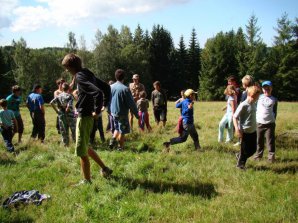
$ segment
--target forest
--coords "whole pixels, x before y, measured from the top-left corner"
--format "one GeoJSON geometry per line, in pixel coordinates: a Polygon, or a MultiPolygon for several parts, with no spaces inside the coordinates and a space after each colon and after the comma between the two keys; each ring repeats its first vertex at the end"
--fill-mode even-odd
{"type": "Polygon", "coordinates": [[[68,32],[68,41],[63,48],[51,47],[39,49],[28,48],[25,39],[13,40],[11,46],[0,46],[0,98],[6,97],[9,93],[12,85],[19,84],[23,90],[23,98],[27,95],[35,83],[41,84],[44,90],[43,95],[46,101],[52,99],[54,91],[57,87],[55,82],[60,76],[70,80],[70,75],[62,69],[61,61],[66,53],[73,52],[81,57],[85,66],[91,70],[100,78],[105,81],[114,80],[114,73],[117,68],[122,68],[127,72],[125,83],[131,82],[131,76],[135,73],[140,74],[140,82],[144,84],[148,94],[152,89],[152,83],[157,80],[161,81],[162,86],[167,92],[169,99],[174,99],[179,96],[181,90],[189,88],[199,91],[199,100],[204,101],[224,100],[223,92],[226,85],[228,76],[233,75],[237,77],[240,84],[243,76],[247,74],[252,75],[256,81],[272,80],[274,88],[273,94],[281,101],[298,101],[298,18],[291,22],[286,12],[273,25],[276,34],[273,38],[274,42],[272,46],[267,46],[263,41],[261,35],[261,29],[258,25],[258,18],[254,14],[250,16],[244,30],[240,26],[237,30],[221,31],[214,36],[209,38],[203,48],[199,45],[197,30],[191,30],[191,37],[187,42],[182,35],[176,47],[170,32],[162,25],[154,25],[151,31],[143,30],[140,25],[133,31],[128,27],[124,25],[118,30],[110,25],[105,33],[97,30],[94,37],[92,49],[87,49],[85,37],[81,36],[77,39],[75,33],[68,32]]]}

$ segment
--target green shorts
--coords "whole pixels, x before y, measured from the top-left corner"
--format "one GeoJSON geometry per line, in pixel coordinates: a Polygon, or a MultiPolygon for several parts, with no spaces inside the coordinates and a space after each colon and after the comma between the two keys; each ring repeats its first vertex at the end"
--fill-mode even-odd
{"type": "Polygon", "coordinates": [[[75,151],[76,155],[82,157],[87,155],[88,154],[88,150],[90,137],[91,132],[93,128],[94,119],[90,116],[86,116],[88,117],[79,117],[77,118],[76,127],[76,146],[75,151]]]}

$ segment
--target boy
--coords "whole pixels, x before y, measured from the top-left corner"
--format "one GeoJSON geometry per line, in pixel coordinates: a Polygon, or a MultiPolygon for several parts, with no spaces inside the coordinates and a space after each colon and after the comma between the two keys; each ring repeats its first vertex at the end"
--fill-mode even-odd
{"type": "Polygon", "coordinates": [[[112,174],[112,170],[107,167],[103,162],[98,155],[89,145],[90,134],[92,130],[93,126],[94,118],[96,119],[101,112],[105,108],[102,106],[107,106],[109,102],[110,96],[110,86],[102,81],[96,78],[94,74],[89,70],[82,67],[82,62],[80,57],[75,54],[71,53],[65,56],[62,62],[62,66],[73,76],[77,85],[78,95],[78,100],[76,104],[76,108],[78,113],[78,117],[76,125],[76,155],[80,157],[81,170],[84,178],[84,180],[81,180],[76,186],[83,184],[91,184],[91,180],[90,165],[89,156],[102,168],[101,172],[104,177],[107,177],[112,174]]]}
{"type": "Polygon", "coordinates": [[[153,106],[153,111],[156,123],[157,123],[158,126],[161,120],[163,124],[163,128],[166,124],[167,118],[167,98],[165,93],[163,89],[161,89],[161,85],[159,81],[157,81],[153,83],[154,91],[152,91],[151,98],[153,106]]]}
{"type": "Polygon", "coordinates": [[[21,89],[18,85],[14,85],[12,88],[12,94],[10,95],[6,98],[7,102],[7,109],[13,111],[18,124],[18,131],[14,128],[14,133],[18,132],[18,139],[18,143],[21,143],[22,139],[22,136],[24,129],[23,121],[21,116],[19,107],[21,103],[22,99],[20,95],[21,95],[21,89]]]}
{"type": "Polygon", "coordinates": [[[139,113],[139,127],[141,131],[144,131],[146,124],[146,126],[148,130],[149,131],[153,130],[152,129],[149,122],[149,112],[148,114],[149,102],[147,98],[146,100],[146,96],[147,96],[145,91],[141,91],[139,94],[139,98],[140,98],[137,102],[137,106],[139,113]]]}
{"type": "Polygon", "coordinates": [[[72,95],[68,93],[69,89],[69,84],[64,82],[62,85],[62,92],[50,102],[51,105],[58,115],[59,124],[60,130],[60,132],[62,136],[62,141],[64,145],[65,146],[69,146],[69,128],[70,128],[72,136],[73,141],[75,141],[75,130],[76,120],[74,116],[73,102],[73,98],[74,99],[72,95]],[[58,107],[58,109],[57,110],[56,103],[58,107]]]}
{"type": "Polygon", "coordinates": [[[2,110],[0,110],[0,131],[4,140],[5,144],[6,147],[8,152],[14,152],[14,147],[12,143],[13,134],[12,125],[14,125],[15,129],[18,130],[17,120],[15,118],[13,111],[7,109],[7,102],[5,99],[1,99],[0,101],[0,105],[2,108],[2,110]]]}
{"type": "Polygon", "coordinates": [[[169,142],[164,142],[163,145],[165,146],[168,151],[170,146],[171,145],[181,143],[186,141],[188,137],[188,135],[190,135],[194,142],[195,149],[197,150],[201,149],[199,141],[199,137],[194,124],[193,111],[193,106],[195,98],[195,94],[197,94],[197,92],[195,92],[191,89],[189,89],[185,91],[184,96],[185,94],[185,99],[180,102],[177,102],[176,107],[177,108],[181,108],[182,110],[181,117],[182,115],[183,125],[183,131],[181,135],[181,136],[175,138],[171,138],[169,142]]]}
{"type": "Polygon", "coordinates": [[[26,104],[30,112],[30,115],[32,119],[33,124],[33,128],[32,132],[31,137],[35,139],[38,135],[38,140],[39,138],[43,144],[45,137],[45,116],[44,101],[42,95],[42,90],[41,86],[37,84],[33,86],[32,92],[27,98],[26,104]]]}
{"type": "Polygon", "coordinates": [[[263,93],[260,97],[257,104],[257,112],[256,116],[257,124],[257,152],[255,156],[255,160],[259,160],[263,157],[264,149],[264,135],[266,135],[266,139],[268,150],[269,150],[268,159],[269,162],[275,162],[275,128],[276,124],[275,124],[277,113],[277,108],[278,102],[276,98],[272,96],[272,81],[264,81],[262,84],[262,89],[263,93]]]}
{"type": "Polygon", "coordinates": [[[108,112],[112,115],[115,128],[112,139],[110,140],[109,147],[111,150],[115,145],[117,139],[118,143],[118,150],[121,151],[124,149],[125,134],[130,133],[130,127],[128,118],[128,114],[129,110],[134,114],[137,119],[139,119],[138,111],[130,89],[123,84],[125,76],[124,70],[118,68],[115,73],[115,78],[117,82],[111,85],[111,91],[112,97],[110,107],[108,112]]]}
{"type": "Polygon", "coordinates": [[[235,112],[233,116],[233,121],[235,129],[236,134],[241,140],[241,145],[240,154],[236,155],[238,161],[236,166],[240,169],[245,169],[246,160],[255,153],[257,145],[256,124],[256,103],[255,103],[258,99],[260,92],[259,88],[255,86],[252,86],[247,88],[247,99],[239,105],[235,112]],[[239,126],[238,124],[239,121],[239,126]]]}

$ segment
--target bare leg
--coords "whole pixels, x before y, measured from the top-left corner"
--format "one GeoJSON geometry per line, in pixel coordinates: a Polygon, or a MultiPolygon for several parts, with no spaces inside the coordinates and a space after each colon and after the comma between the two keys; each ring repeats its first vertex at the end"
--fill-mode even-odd
{"type": "Polygon", "coordinates": [[[124,145],[125,135],[121,134],[119,136],[119,144],[122,149],[124,145]]]}
{"type": "Polygon", "coordinates": [[[84,178],[89,181],[91,180],[90,171],[90,162],[88,156],[82,156],[80,160],[81,164],[81,170],[84,178]]]}
{"type": "MultiPolygon", "coordinates": [[[[88,155],[99,165],[102,169],[106,167],[105,165],[98,155],[93,149],[89,148],[88,151],[88,155]]],[[[90,171],[90,163],[89,165],[89,173],[90,171]]],[[[89,174],[90,176],[90,173],[89,174]]]]}
{"type": "Polygon", "coordinates": [[[18,136],[18,143],[21,143],[22,139],[21,141],[22,137],[22,133],[19,133],[18,136]]]}

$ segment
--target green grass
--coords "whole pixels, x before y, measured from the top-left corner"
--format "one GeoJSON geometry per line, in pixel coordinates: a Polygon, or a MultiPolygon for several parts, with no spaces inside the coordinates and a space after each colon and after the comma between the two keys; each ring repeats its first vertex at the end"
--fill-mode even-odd
{"type": "MultiPolygon", "coordinates": [[[[79,160],[74,154],[74,144],[69,149],[60,145],[60,138],[55,129],[55,115],[50,107],[46,107],[46,142],[43,146],[37,142],[28,143],[32,127],[27,109],[22,109],[22,113],[25,124],[24,143],[16,147],[19,155],[15,156],[6,152],[2,142],[0,149],[0,201],[2,202],[15,191],[36,189],[43,193],[51,195],[51,199],[44,202],[41,206],[30,205],[15,209],[6,209],[0,208],[0,222],[186,222],[297,222],[298,202],[298,180],[297,176],[298,162],[298,103],[279,103],[276,133],[277,137],[277,162],[273,164],[268,163],[265,159],[257,163],[250,159],[247,164],[247,171],[240,171],[235,168],[236,160],[234,155],[239,149],[230,145],[217,143],[217,126],[223,114],[221,110],[224,102],[196,102],[195,107],[195,123],[199,134],[203,152],[195,152],[190,137],[185,143],[173,146],[168,154],[163,151],[162,143],[172,137],[176,136],[175,127],[179,114],[179,110],[174,108],[174,103],[169,103],[168,116],[168,122],[165,128],[157,128],[154,123],[152,113],[150,118],[154,131],[148,134],[140,134],[135,126],[134,132],[127,137],[125,152],[109,151],[106,144],[101,144],[99,139],[96,148],[102,158],[114,171],[113,177],[108,180],[100,176],[98,167],[93,161],[91,165],[93,184],[76,188],[71,185],[81,180],[79,160]]],[[[106,114],[104,114],[104,123],[106,123],[106,114]]],[[[107,133],[106,138],[111,138],[107,133]]]]}

